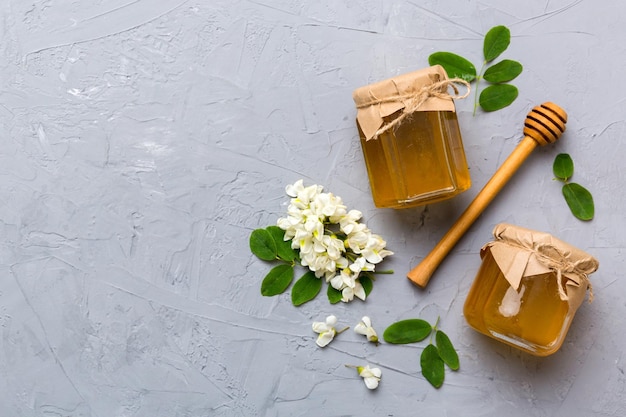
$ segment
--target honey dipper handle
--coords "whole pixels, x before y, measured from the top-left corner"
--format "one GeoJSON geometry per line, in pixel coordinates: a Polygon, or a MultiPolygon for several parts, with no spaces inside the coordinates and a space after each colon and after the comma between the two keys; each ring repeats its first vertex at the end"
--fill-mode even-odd
{"type": "Polygon", "coordinates": [[[547,102],[533,108],[526,117],[524,124],[524,138],[478,194],[456,222],[431,252],[412,270],[407,274],[408,278],[416,284],[422,287],[426,286],[430,278],[439,265],[473,223],[513,175],[538,144],[542,146],[555,142],[565,130],[565,125],[567,121],[567,113],[557,105],[551,102],[547,102]]]}
{"type": "Polygon", "coordinates": [[[526,135],[478,194],[456,222],[429,254],[415,267],[406,275],[410,280],[421,287],[425,287],[435,270],[464,234],[498,193],[537,146],[537,142],[526,135]]]}

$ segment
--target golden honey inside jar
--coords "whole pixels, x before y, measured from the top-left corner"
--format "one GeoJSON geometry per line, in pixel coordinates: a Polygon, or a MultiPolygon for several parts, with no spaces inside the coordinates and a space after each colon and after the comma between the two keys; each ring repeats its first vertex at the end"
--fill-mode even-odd
{"type": "Polygon", "coordinates": [[[485,245],[481,251],[482,263],[464,305],[464,314],[468,323],[476,330],[495,339],[537,356],[547,356],[557,351],[564,341],[576,311],[583,301],[590,286],[588,276],[598,268],[598,261],[590,255],[548,234],[501,223],[494,230],[495,240],[485,245]]]}
{"type": "Polygon", "coordinates": [[[445,93],[451,84],[442,66],[435,66],[356,89],[353,96],[357,109],[357,124],[375,206],[383,208],[401,208],[421,205],[448,199],[468,189],[471,182],[453,99],[445,93]]]}

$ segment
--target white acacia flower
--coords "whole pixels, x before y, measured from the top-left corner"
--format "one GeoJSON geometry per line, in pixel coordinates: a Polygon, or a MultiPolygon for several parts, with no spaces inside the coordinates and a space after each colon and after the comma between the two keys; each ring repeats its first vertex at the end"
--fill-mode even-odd
{"type": "Polygon", "coordinates": [[[331,222],[340,224],[340,230],[348,235],[353,233],[354,229],[358,227],[359,223],[358,222],[362,217],[362,213],[357,210],[351,210],[345,214],[347,215],[342,216],[338,218],[331,217],[331,222]]]}
{"type": "Polygon", "coordinates": [[[313,237],[317,239],[321,239],[324,234],[324,226],[322,222],[318,217],[314,216],[308,216],[304,222],[304,228],[306,231],[311,233],[313,237]]]}
{"type": "Polygon", "coordinates": [[[335,315],[331,315],[326,318],[325,322],[313,322],[312,327],[313,331],[319,334],[316,343],[318,346],[323,347],[327,346],[333,339],[338,332],[337,331],[334,326],[336,325],[337,319],[335,315]]]}
{"type": "Polygon", "coordinates": [[[362,249],[361,254],[367,261],[373,264],[380,263],[383,259],[385,257],[392,254],[392,252],[384,249],[387,243],[378,235],[369,235],[369,238],[364,248],[362,249]]]}
{"type": "Polygon", "coordinates": [[[332,259],[336,260],[340,258],[345,251],[344,242],[340,239],[335,236],[337,235],[325,235],[321,240],[321,242],[326,249],[328,256],[332,259]]]}
{"type": "Polygon", "coordinates": [[[367,316],[363,316],[360,322],[355,326],[354,331],[359,334],[366,336],[367,340],[374,343],[378,343],[379,340],[376,332],[372,325],[371,319],[367,316]]]}
{"type": "Polygon", "coordinates": [[[358,275],[361,271],[374,271],[374,265],[366,261],[367,260],[363,257],[358,257],[349,267],[349,269],[354,273],[358,275]]]}
{"type": "Polygon", "coordinates": [[[355,279],[353,275],[349,269],[347,268],[341,270],[339,274],[334,276],[327,280],[333,288],[340,291],[347,287],[354,287],[355,283],[355,279]]]}
{"type": "Polygon", "coordinates": [[[367,295],[364,288],[360,282],[355,280],[354,286],[350,287],[351,286],[345,287],[342,291],[342,297],[341,302],[347,302],[351,301],[356,297],[362,300],[365,300],[367,295]]]}
{"type": "Polygon", "coordinates": [[[368,389],[372,390],[377,388],[381,379],[382,375],[382,371],[378,368],[370,368],[368,364],[367,366],[363,367],[356,367],[359,374],[364,380],[364,382],[368,389]]]}
{"type": "Polygon", "coordinates": [[[308,259],[306,260],[310,270],[315,272],[317,278],[325,277],[336,274],[336,262],[327,255],[325,254],[315,254],[310,256],[313,259],[308,259]]]}
{"type": "Polygon", "coordinates": [[[310,202],[321,192],[323,187],[318,185],[313,185],[308,187],[304,187],[302,178],[292,185],[287,185],[285,189],[286,193],[293,198],[291,201],[291,203],[297,206],[302,206],[303,208],[309,205],[310,202]]]}
{"type": "Polygon", "coordinates": [[[363,224],[359,224],[354,228],[353,232],[348,235],[346,241],[346,246],[351,249],[354,253],[359,254],[366,247],[371,235],[371,233],[363,224]]]}
{"type": "Polygon", "coordinates": [[[321,217],[327,217],[336,216],[344,214],[346,208],[343,203],[340,197],[335,196],[331,193],[321,193],[316,195],[314,201],[312,205],[316,214],[321,217]]]}
{"type": "Polygon", "coordinates": [[[378,386],[382,376],[382,372],[380,368],[372,368],[368,365],[364,366],[359,366],[345,365],[348,367],[355,368],[360,376],[362,377],[367,388],[371,390],[376,389],[378,386]]]}
{"type": "Polygon", "coordinates": [[[333,288],[342,292],[342,296],[341,301],[346,302],[350,302],[356,297],[362,300],[366,300],[366,296],[365,290],[361,283],[357,280],[359,273],[354,273],[348,268],[343,268],[339,274],[333,276],[327,280],[333,288]]]}
{"type": "Polygon", "coordinates": [[[348,268],[349,266],[349,261],[343,256],[342,256],[336,260],[336,266],[338,270],[342,270],[348,268]]]}
{"type": "Polygon", "coordinates": [[[297,228],[293,237],[291,247],[294,249],[299,249],[301,254],[311,253],[314,249],[314,245],[313,236],[304,229],[297,228]]]}

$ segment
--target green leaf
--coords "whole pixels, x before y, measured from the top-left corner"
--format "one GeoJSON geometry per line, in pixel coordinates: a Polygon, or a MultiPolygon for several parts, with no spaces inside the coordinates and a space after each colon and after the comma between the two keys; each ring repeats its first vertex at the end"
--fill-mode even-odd
{"type": "Polygon", "coordinates": [[[568,183],[563,186],[562,191],[564,197],[571,211],[578,219],[586,221],[593,219],[594,215],[594,204],[592,195],[587,189],[576,183],[568,183]]]}
{"type": "Polygon", "coordinates": [[[499,110],[511,104],[518,96],[518,90],[515,86],[508,84],[495,84],[484,89],[481,93],[479,99],[479,103],[481,107],[484,110],[489,112],[499,110]]]}
{"type": "Polygon", "coordinates": [[[574,169],[574,164],[572,159],[570,155],[565,153],[559,153],[555,158],[553,165],[553,172],[556,177],[563,181],[567,181],[573,175],[574,169]]]}
{"type": "Polygon", "coordinates": [[[420,360],[422,374],[436,389],[442,386],[444,380],[445,374],[444,362],[440,356],[437,348],[430,343],[422,352],[420,360]]]}
{"type": "Polygon", "coordinates": [[[476,78],[477,74],[475,66],[468,60],[456,54],[448,52],[436,52],[429,56],[428,61],[431,66],[440,65],[444,68],[449,78],[461,78],[469,82],[470,82],[476,78]]]}
{"type": "Polygon", "coordinates": [[[436,341],[436,345],[438,350],[439,355],[445,364],[449,366],[453,370],[458,370],[460,365],[458,355],[451,342],[449,338],[445,333],[438,329],[435,336],[436,341]]]}
{"type": "Polygon", "coordinates": [[[277,248],[274,240],[268,231],[264,229],[256,229],[250,234],[249,243],[252,253],[262,260],[270,261],[276,259],[277,255],[277,248]]]}
{"type": "Polygon", "coordinates": [[[485,80],[491,83],[499,83],[508,82],[514,79],[521,74],[523,67],[519,62],[512,60],[507,59],[497,63],[490,67],[484,72],[483,77],[485,80]]]}
{"type": "Polygon", "coordinates": [[[339,303],[342,299],[342,292],[336,289],[329,284],[327,290],[327,294],[329,301],[331,304],[335,304],[339,303]]]}
{"type": "Polygon", "coordinates": [[[322,278],[317,278],[313,272],[309,271],[296,281],[291,291],[291,298],[294,306],[299,306],[315,298],[321,290],[322,286],[322,278]]]}
{"type": "Polygon", "coordinates": [[[286,264],[281,264],[271,269],[264,279],[261,286],[261,294],[264,296],[274,296],[284,292],[293,280],[294,272],[294,266],[286,264]]]}
{"type": "Polygon", "coordinates": [[[284,241],[284,230],[277,226],[268,226],[266,229],[274,240],[277,252],[277,256],[284,261],[291,262],[297,258],[297,253],[291,246],[291,240],[284,241]]]}
{"type": "Polygon", "coordinates": [[[358,279],[363,287],[367,298],[371,292],[373,288],[373,281],[369,274],[361,274],[361,275],[358,279]]]}
{"type": "Polygon", "coordinates": [[[507,49],[510,43],[510,30],[504,26],[496,26],[489,30],[484,39],[483,50],[485,61],[490,62],[496,58],[507,49]]]}
{"type": "Polygon", "coordinates": [[[391,324],[384,332],[383,337],[386,342],[394,344],[404,344],[418,342],[426,338],[432,332],[432,326],[424,320],[420,319],[408,319],[391,324]]]}

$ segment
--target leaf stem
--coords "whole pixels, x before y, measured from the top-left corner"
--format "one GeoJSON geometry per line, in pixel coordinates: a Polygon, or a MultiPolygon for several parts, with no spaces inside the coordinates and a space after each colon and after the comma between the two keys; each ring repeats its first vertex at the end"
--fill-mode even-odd
{"type": "Polygon", "coordinates": [[[437,327],[440,320],[440,316],[438,316],[434,325],[433,324],[433,329],[436,330],[437,330],[437,327]]]}
{"type": "Polygon", "coordinates": [[[439,327],[437,327],[440,320],[440,316],[438,316],[435,323],[432,327],[433,331],[431,333],[430,338],[430,342],[432,345],[433,340],[433,336],[434,338],[439,327]]]}
{"type": "Polygon", "coordinates": [[[479,91],[479,84],[481,79],[482,79],[485,68],[487,64],[487,60],[484,60],[481,67],[479,72],[476,77],[476,86],[474,94],[475,95],[474,100],[473,116],[475,116],[479,103],[478,99],[479,97],[478,93],[479,91]]]}

